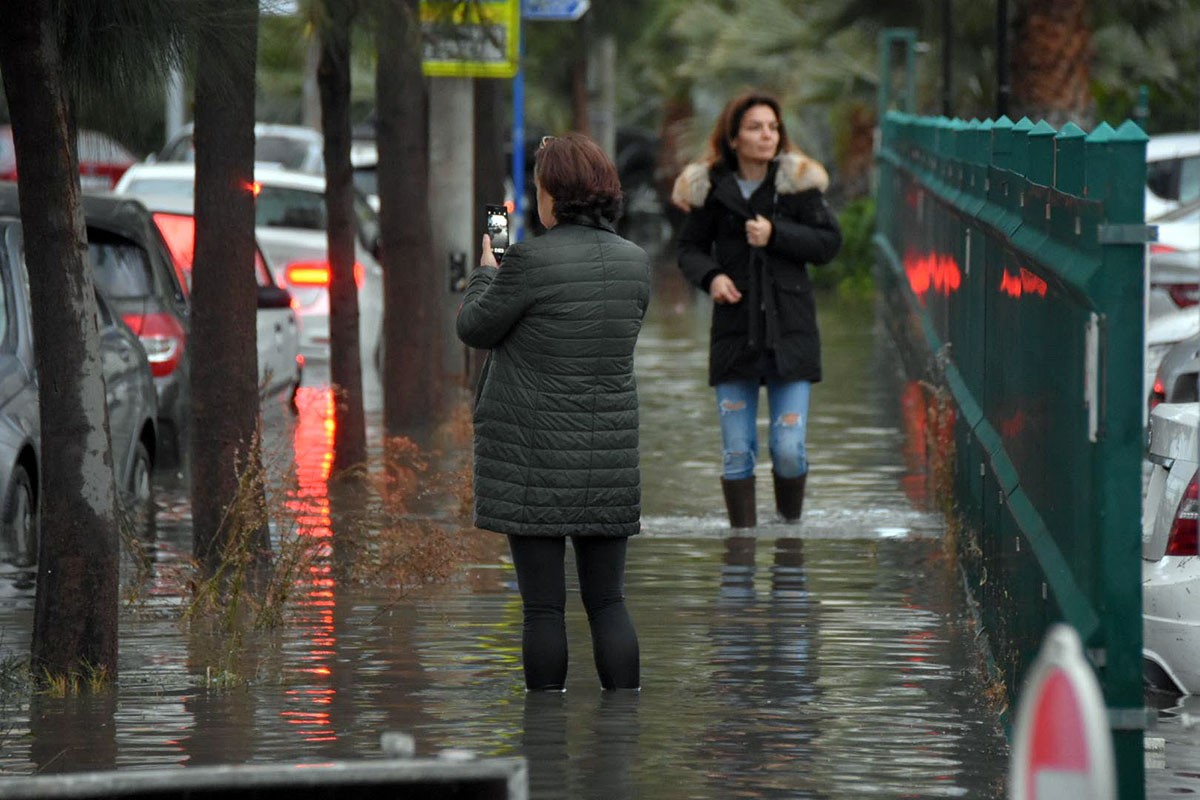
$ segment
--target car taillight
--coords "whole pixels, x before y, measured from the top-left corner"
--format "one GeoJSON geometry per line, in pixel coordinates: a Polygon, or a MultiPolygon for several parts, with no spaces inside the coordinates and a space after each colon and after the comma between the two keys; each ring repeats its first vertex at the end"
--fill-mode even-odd
{"type": "MultiPolygon", "coordinates": [[[[285,270],[285,279],[290,285],[304,287],[328,287],[331,276],[331,268],[327,261],[302,261],[289,264],[285,270]]],[[[365,271],[362,265],[356,261],[354,265],[354,275],[356,286],[361,289],[364,281],[365,271]]]]}
{"type": "Polygon", "coordinates": [[[1177,252],[1178,248],[1166,244],[1158,243],[1151,243],[1149,246],[1149,250],[1150,254],[1159,254],[1177,252]]]}
{"type": "Polygon", "coordinates": [[[173,373],[182,360],[186,336],[184,329],[178,320],[170,314],[159,312],[145,315],[131,314],[123,316],[124,321],[138,337],[149,360],[152,374],[156,377],[166,377],[173,373]]]}
{"type": "Polygon", "coordinates": [[[1151,411],[1160,403],[1165,401],[1165,388],[1160,378],[1156,379],[1153,385],[1151,394],[1148,400],[1148,410],[1151,411]]]}
{"type": "Polygon", "coordinates": [[[1200,537],[1198,537],[1198,519],[1200,519],[1200,486],[1194,473],[1185,491],[1175,515],[1167,544],[1166,555],[1175,556],[1193,556],[1200,555],[1200,537]]]}
{"type": "Polygon", "coordinates": [[[1189,284],[1170,284],[1167,288],[1169,295],[1174,303],[1180,308],[1184,308],[1196,305],[1200,302],[1200,284],[1193,283],[1189,284]]]}

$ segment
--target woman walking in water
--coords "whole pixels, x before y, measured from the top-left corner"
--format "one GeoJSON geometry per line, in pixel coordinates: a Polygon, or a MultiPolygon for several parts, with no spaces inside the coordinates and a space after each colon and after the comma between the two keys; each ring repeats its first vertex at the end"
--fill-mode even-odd
{"type": "Polygon", "coordinates": [[[686,167],[675,183],[672,201],[687,213],[679,241],[679,264],[687,280],[710,295],[714,303],[710,337],[709,382],[715,388],[723,445],[722,488],[732,528],[751,528],[757,524],[754,468],[757,456],[757,413],[760,387],[766,386],[770,417],[769,441],[776,508],[783,521],[794,522],[801,517],[808,470],[806,439],[811,385],[821,380],[820,343],[808,265],[829,263],[841,247],[840,229],[823,196],[829,180],[823,166],[799,151],[787,137],[777,99],[762,92],[746,92],[728,102],[710,134],[707,157],[686,167]]]}

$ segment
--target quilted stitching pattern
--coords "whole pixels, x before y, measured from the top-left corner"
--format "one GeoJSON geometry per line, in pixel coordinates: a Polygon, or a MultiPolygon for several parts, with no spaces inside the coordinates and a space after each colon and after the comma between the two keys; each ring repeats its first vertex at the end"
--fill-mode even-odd
{"type": "Polygon", "coordinates": [[[475,525],[503,533],[550,536],[578,535],[629,536],[640,528],[640,477],[638,463],[638,402],[632,355],[649,299],[650,269],[643,249],[606,230],[579,225],[558,225],[539,238],[511,246],[500,269],[481,268],[472,275],[458,318],[458,334],[467,344],[492,348],[475,407],[475,525]]]}

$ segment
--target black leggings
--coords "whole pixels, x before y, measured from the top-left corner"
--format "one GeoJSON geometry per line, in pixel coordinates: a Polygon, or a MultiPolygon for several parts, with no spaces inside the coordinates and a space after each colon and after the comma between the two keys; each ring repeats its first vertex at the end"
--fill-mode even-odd
{"type": "MultiPolygon", "coordinates": [[[[564,687],[567,670],[567,641],[565,625],[566,588],[564,571],[565,539],[509,535],[509,541],[524,609],[522,648],[526,687],[530,690],[559,690],[564,687]]],[[[630,689],[640,687],[638,639],[632,621],[625,607],[623,587],[627,538],[572,537],[582,598],[591,630],[595,663],[601,684],[606,689],[630,689]]]]}

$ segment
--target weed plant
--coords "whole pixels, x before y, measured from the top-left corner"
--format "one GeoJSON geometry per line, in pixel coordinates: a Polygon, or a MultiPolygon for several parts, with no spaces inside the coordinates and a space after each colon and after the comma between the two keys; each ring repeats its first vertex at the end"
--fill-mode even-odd
{"type": "Polygon", "coordinates": [[[368,463],[335,479],[302,482],[288,453],[255,461],[239,475],[239,492],[227,518],[228,534],[217,572],[207,576],[193,563],[182,577],[191,591],[180,616],[192,646],[194,672],[203,674],[205,687],[220,691],[271,677],[272,655],[279,650],[282,630],[296,618],[297,609],[313,599],[352,587],[384,591],[398,598],[419,587],[449,582],[462,565],[478,555],[482,537],[461,535],[471,506],[471,479],[467,454],[471,435],[470,414],[464,403],[432,437],[433,446],[425,450],[406,437],[389,438],[368,463]],[[267,563],[256,550],[257,534],[265,522],[271,530],[272,554],[267,563]],[[268,488],[266,506],[252,502],[254,481],[265,480],[268,488]]]}

